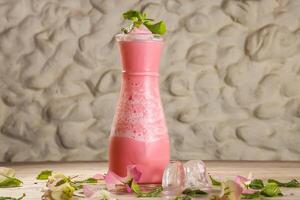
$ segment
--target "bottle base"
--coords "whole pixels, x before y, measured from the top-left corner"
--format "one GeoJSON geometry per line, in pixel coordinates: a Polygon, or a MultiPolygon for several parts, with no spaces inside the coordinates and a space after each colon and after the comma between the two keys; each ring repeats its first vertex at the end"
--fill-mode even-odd
{"type": "Polygon", "coordinates": [[[169,142],[168,137],[163,138],[152,142],[139,141],[125,137],[114,136],[110,137],[109,158],[109,170],[124,178],[127,174],[127,165],[135,165],[142,174],[139,183],[146,184],[160,184],[162,180],[163,173],[166,166],[168,165],[170,157],[169,152],[169,142]]]}

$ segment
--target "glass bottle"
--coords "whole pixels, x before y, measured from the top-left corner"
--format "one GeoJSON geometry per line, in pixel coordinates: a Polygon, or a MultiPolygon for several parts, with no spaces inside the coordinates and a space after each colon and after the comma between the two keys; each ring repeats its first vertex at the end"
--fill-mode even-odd
{"type": "Polygon", "coordinates": [[[169,139],[164,115],[161,103],[158,78],[160,57],[163,46],[163,39],[158,35],[146,33],[131,33],[127,34],[120,34],[116,36],[119,47],[122,60],[122,84],[119,98],[110,135],[109,144],[109,169],[120,176],[126,176],[126,170],[128,165],[136,165],[137,169],[142,172],[140,183],[161,183],[164,168],[168,165],[170,157],[169,148],[169,139]]]}

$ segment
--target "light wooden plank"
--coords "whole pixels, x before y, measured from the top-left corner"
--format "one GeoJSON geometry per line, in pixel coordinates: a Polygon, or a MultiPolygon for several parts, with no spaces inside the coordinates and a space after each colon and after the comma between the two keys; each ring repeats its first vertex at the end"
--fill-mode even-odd
{"type": "MultiPolygon", "coordinates": [[[[41,199],[41,190],[44,185],[44,182],[35,180],[36,175],[41,171],[47,169],[52,169],[50,170],[61,172],[68,175],[79,175],[83,177],[89,177],[97,173],[105,173],[107,170],[107,162],[75,162],[73,163],[29,163],[1,164],[0,165],[1,166],[11,167],[15,169],[19,178],[24,181],[23,187],[6,189],[0,189],[0,196],[19,196],[23,193],[26,193],[26,199],[33,200],[37,200],[41,199]]],[[[252,172],[255,177],[264,179],[273,178],[284,181],[294,178],[300,180],[300,162],[262,162],[218,161],[206,161],[208,172],[215,177],[225,180],[226,179],[230,179],[237,175],[242,175],[247,176],[249,172],[252,172]]],[[[276,198],[270,198],[276,200],[300,200],[300,189],[289,189],[283,188],[282,190],[285,195],[284,197],[276,198]]],[[[119,196],[118,199],[135,199],[131,196],[119,196]]],[[[208,199],[207,196],[201,199],[208,199]]]]}

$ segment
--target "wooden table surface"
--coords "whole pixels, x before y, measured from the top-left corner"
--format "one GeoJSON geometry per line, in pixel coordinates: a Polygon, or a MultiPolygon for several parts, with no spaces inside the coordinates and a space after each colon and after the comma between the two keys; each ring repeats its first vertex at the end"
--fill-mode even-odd
{"type": "MultiPolygon", "coordinates": [[[[103,162],[74,162],[72,163],[32,163],[0,164],[0,166],[4,166],[14,168],[16,171],[16,176],[21,179],[24,183],[23,187],[6,189],[0,189],[0,196],[12,196],[16,197],[22,195],[22,193],[26,193],[26,199],[31,200],[41,200],[41,190],[45,183],[45,182],[40,181],[36,184],[35,176],[42,170],[48,169],[66,174],[67,175],[79,175],[85,177],[90,177],[98,173],[105,173],[107,170],[107,163],[103,162]]],[[[205,161],[208,171],[211,175],[220,179],[230,179],[238,175],[247,176],[249,172],[252,172],[255,178],[267,179],[272,178],[284,181],[292,179],[296,179],[300,180],[300,162],[252,162],[230,161],[205,161]]],[[[272,200],[300,200],[300,189],[281,188],[284,195],[283,197],[275,198],[265,198],[272,200]]],[[[135,199],[131,196],[119,196],[118,199],[135,199]]],[[[201,199],[209,199],[205,197],[201,199]]]]}

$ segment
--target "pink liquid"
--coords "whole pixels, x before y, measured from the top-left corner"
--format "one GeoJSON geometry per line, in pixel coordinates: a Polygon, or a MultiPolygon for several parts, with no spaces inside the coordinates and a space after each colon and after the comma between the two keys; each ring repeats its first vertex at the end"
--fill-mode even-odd
{"type": "Polygon", "coordinates": [[[169,161],[169,149],[165,147],[169,147],[169,142],[168,138],[161,139],[153,142],[143,142],[128,138],[124,137],[110,137],[110,148],[109,157],[110,155],[109,169],[115,172],[120,176],[126,176],[127,172],[125,166],[135,164],[138,170],[142,172],[140,183],[161,183],[161,181],[164,169],[169,161]]]}
{"type": "Polygon", "coordinates": [[[163,44],[162,40],[144,39],[138,39],[130,37],[128,38],[117,38],[119,44],[123,68],[123,80],[118,103],[110,136],[109,155],[109,169],[120,176],[126,176],[128,165],[136,165],[138,169],[142,174],[140,183],[161,183],[163,172],[169,161],[169,143],[167,129],[160,99],[158,80],[158,73],[160,57],[163,44]]]}
{"type": "Polygon", "coordinates": [[[157,73],[158,71],[160,59],[160,55],[162,50],[162,45],[164,44],[160,41],[140,41],[136,40],[138,41],[121,41],[119,42],[121,57],[122,57],[123,71],[127,72],[128,73],[143,73],[148,72],[157,73]]]}

